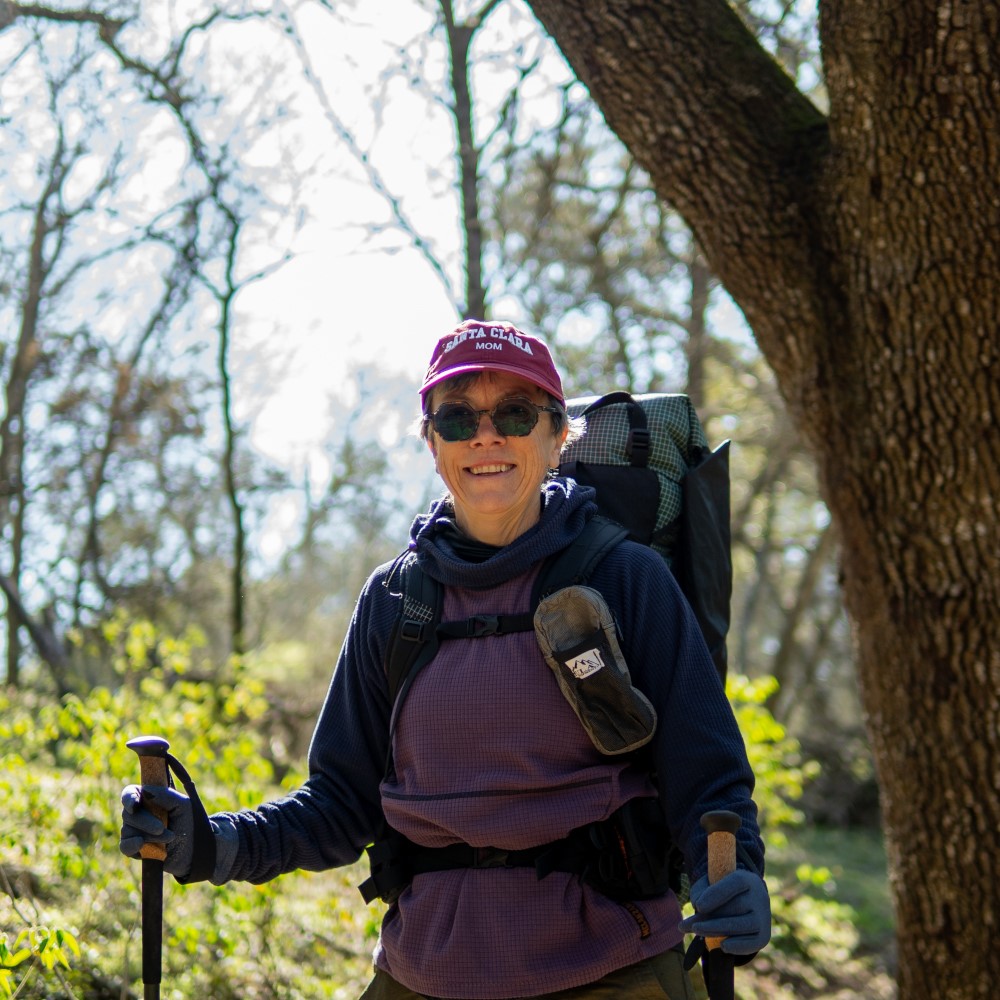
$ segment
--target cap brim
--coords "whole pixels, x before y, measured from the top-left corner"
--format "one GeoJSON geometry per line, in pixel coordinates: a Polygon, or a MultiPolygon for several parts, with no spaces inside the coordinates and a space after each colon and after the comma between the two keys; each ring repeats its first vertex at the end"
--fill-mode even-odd
{"type": "Polygon", "coordinates": [[[520,368],[493,363],[467,364],[456,366],[436,375],[422,386],[420,392],[422,399],[436,385],[451,378],[462,375],[487,371],[493,371],[504,372],[521,378],[537,386],[564,403],[565,399],[561,387],[548,384],[541,380],[530,377],[520,368]]]}

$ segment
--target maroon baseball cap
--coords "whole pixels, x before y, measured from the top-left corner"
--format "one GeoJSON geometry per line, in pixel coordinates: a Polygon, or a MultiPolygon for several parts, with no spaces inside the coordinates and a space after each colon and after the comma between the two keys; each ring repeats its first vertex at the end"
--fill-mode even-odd
{"type": "Polygon", "coordinates": [[[425,406],[428,391],[439,382],[458,375],[489,370],[502,371],[522,377],[564,402],[561,380],[547,347],[542,341],[521,331],[510,323],[466,320],[437,342],[420,390],[425,406]]]}

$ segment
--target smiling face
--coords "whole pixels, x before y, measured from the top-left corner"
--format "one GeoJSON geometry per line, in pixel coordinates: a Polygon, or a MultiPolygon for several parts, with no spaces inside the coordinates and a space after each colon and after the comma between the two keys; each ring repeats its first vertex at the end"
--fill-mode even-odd
{"type": "MultiPolygon", "coordinates": [[[[503,436],[494,427],[488,413],[481,415],[477,433],[467,441],[446,442],[430,427],[428,433],[428,444],[435,459],[437,470],[453,497],[457,525],[466,535],[489,544],[502,545],[511,541],[536,523],[540,516],[540,488],[548,469],[558,465],[561,447],[567,433],[564,427],[557,435],[553,430],[551,413],[541,412],[535,428],[525,437],[503,436]]],[[[499,401],[516,396],[524,397],[541,406],[551,402],[544,391],[520,377],[500,372],[488,371],[460,390],[449,390],[446,385],[434,388],[428,403],[428,412],[434,412],[443,402],[464,402],[476,410],[492,411],[499,401]]]]}

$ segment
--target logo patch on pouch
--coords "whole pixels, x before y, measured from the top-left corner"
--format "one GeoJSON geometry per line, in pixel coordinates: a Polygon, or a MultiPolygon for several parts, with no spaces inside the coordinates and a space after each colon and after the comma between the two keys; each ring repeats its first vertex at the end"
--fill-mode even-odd
{"type": "Polygon", "coordinates": [[[595,647],[576,656],[566,662],[566,666],[577,679],[583,679],[595,673],[605,666],[599,648],[595,647]]]}

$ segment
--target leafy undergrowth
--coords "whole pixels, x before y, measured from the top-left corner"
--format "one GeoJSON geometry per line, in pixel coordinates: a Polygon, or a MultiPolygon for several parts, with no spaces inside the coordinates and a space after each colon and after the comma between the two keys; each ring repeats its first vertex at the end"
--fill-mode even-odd
{"type": "MultiPolygon", "coordinates": [[[[137,760],[124,741],[143,732],[165,734],[196,779],[208,811],[249,806],[278,797],[302,779],[293,772],[276,781],[260,722],[269,710],[263,686],[237,664],[213,672],[211,683],[189,679],[195,647],[156,635],[140,623],[108,636],[119,655],[120,686],[56,700],[0,690],[0,996],[29,1000],[123,1000],[140,996],[140,865],[122,857],[117,848],[122,785],[137,778],[137,760]]],[[[739,995],[745,998],[892,998],[892,921],[886,893],[884,859],[877,835],[803,829],[793,803],[813,769],[762,705],[773,686],[740,680],[729,691],[753,756],[769,854],[768,879],[774,902],[775,940],[751,966],[737,971],[739,995]]],[[[221,1000],[354,1000],[368,982],[382,906],[366,906],[355,889],[366,873],[362,864],[322,874],[291,873],[266,885],[180,886],[166,878],[162,997],[221,1000]]]]}
{"type": "Polygon", "coordinates": [[[768,853],[768,878],[774,913],[774,936],[771,944],[748,968],[738,970],[738,995],[747,1000],[790,1000],[802,998],[817,1000],[891,1000],[896,997],[894,923],[881,836],[877,831],[800,827],[790,834],[787,842],[768,853]]]}
{"type": "MultiPolygon", "coordinates": [[[[237,808],[279,797],[302,778],[291,772],[277,783],[259,723],[269,709],[263,688],[236,663],[214,672],[212,682],[190,679],[195,648],[190,642],[163,638],[142,625],[124,626],[108,640],[119,653],[120,688],[99,688],[58,701],[0,689],[0,1000],[120,999],[141,996],[140,865],[118,853],[121,787],[138,778],[138,759],[124,744],[132,735],[164,733],[195,778],[208,811],[237,808]]],[[[163,997],[220,1000],[354,998],[368,979],[380,911],[364,905],[355,887],[363,876],[359,868],[310,875],[296,872],[265,885],[179,886],[169,875],[164,881],[163,997]]]]}

